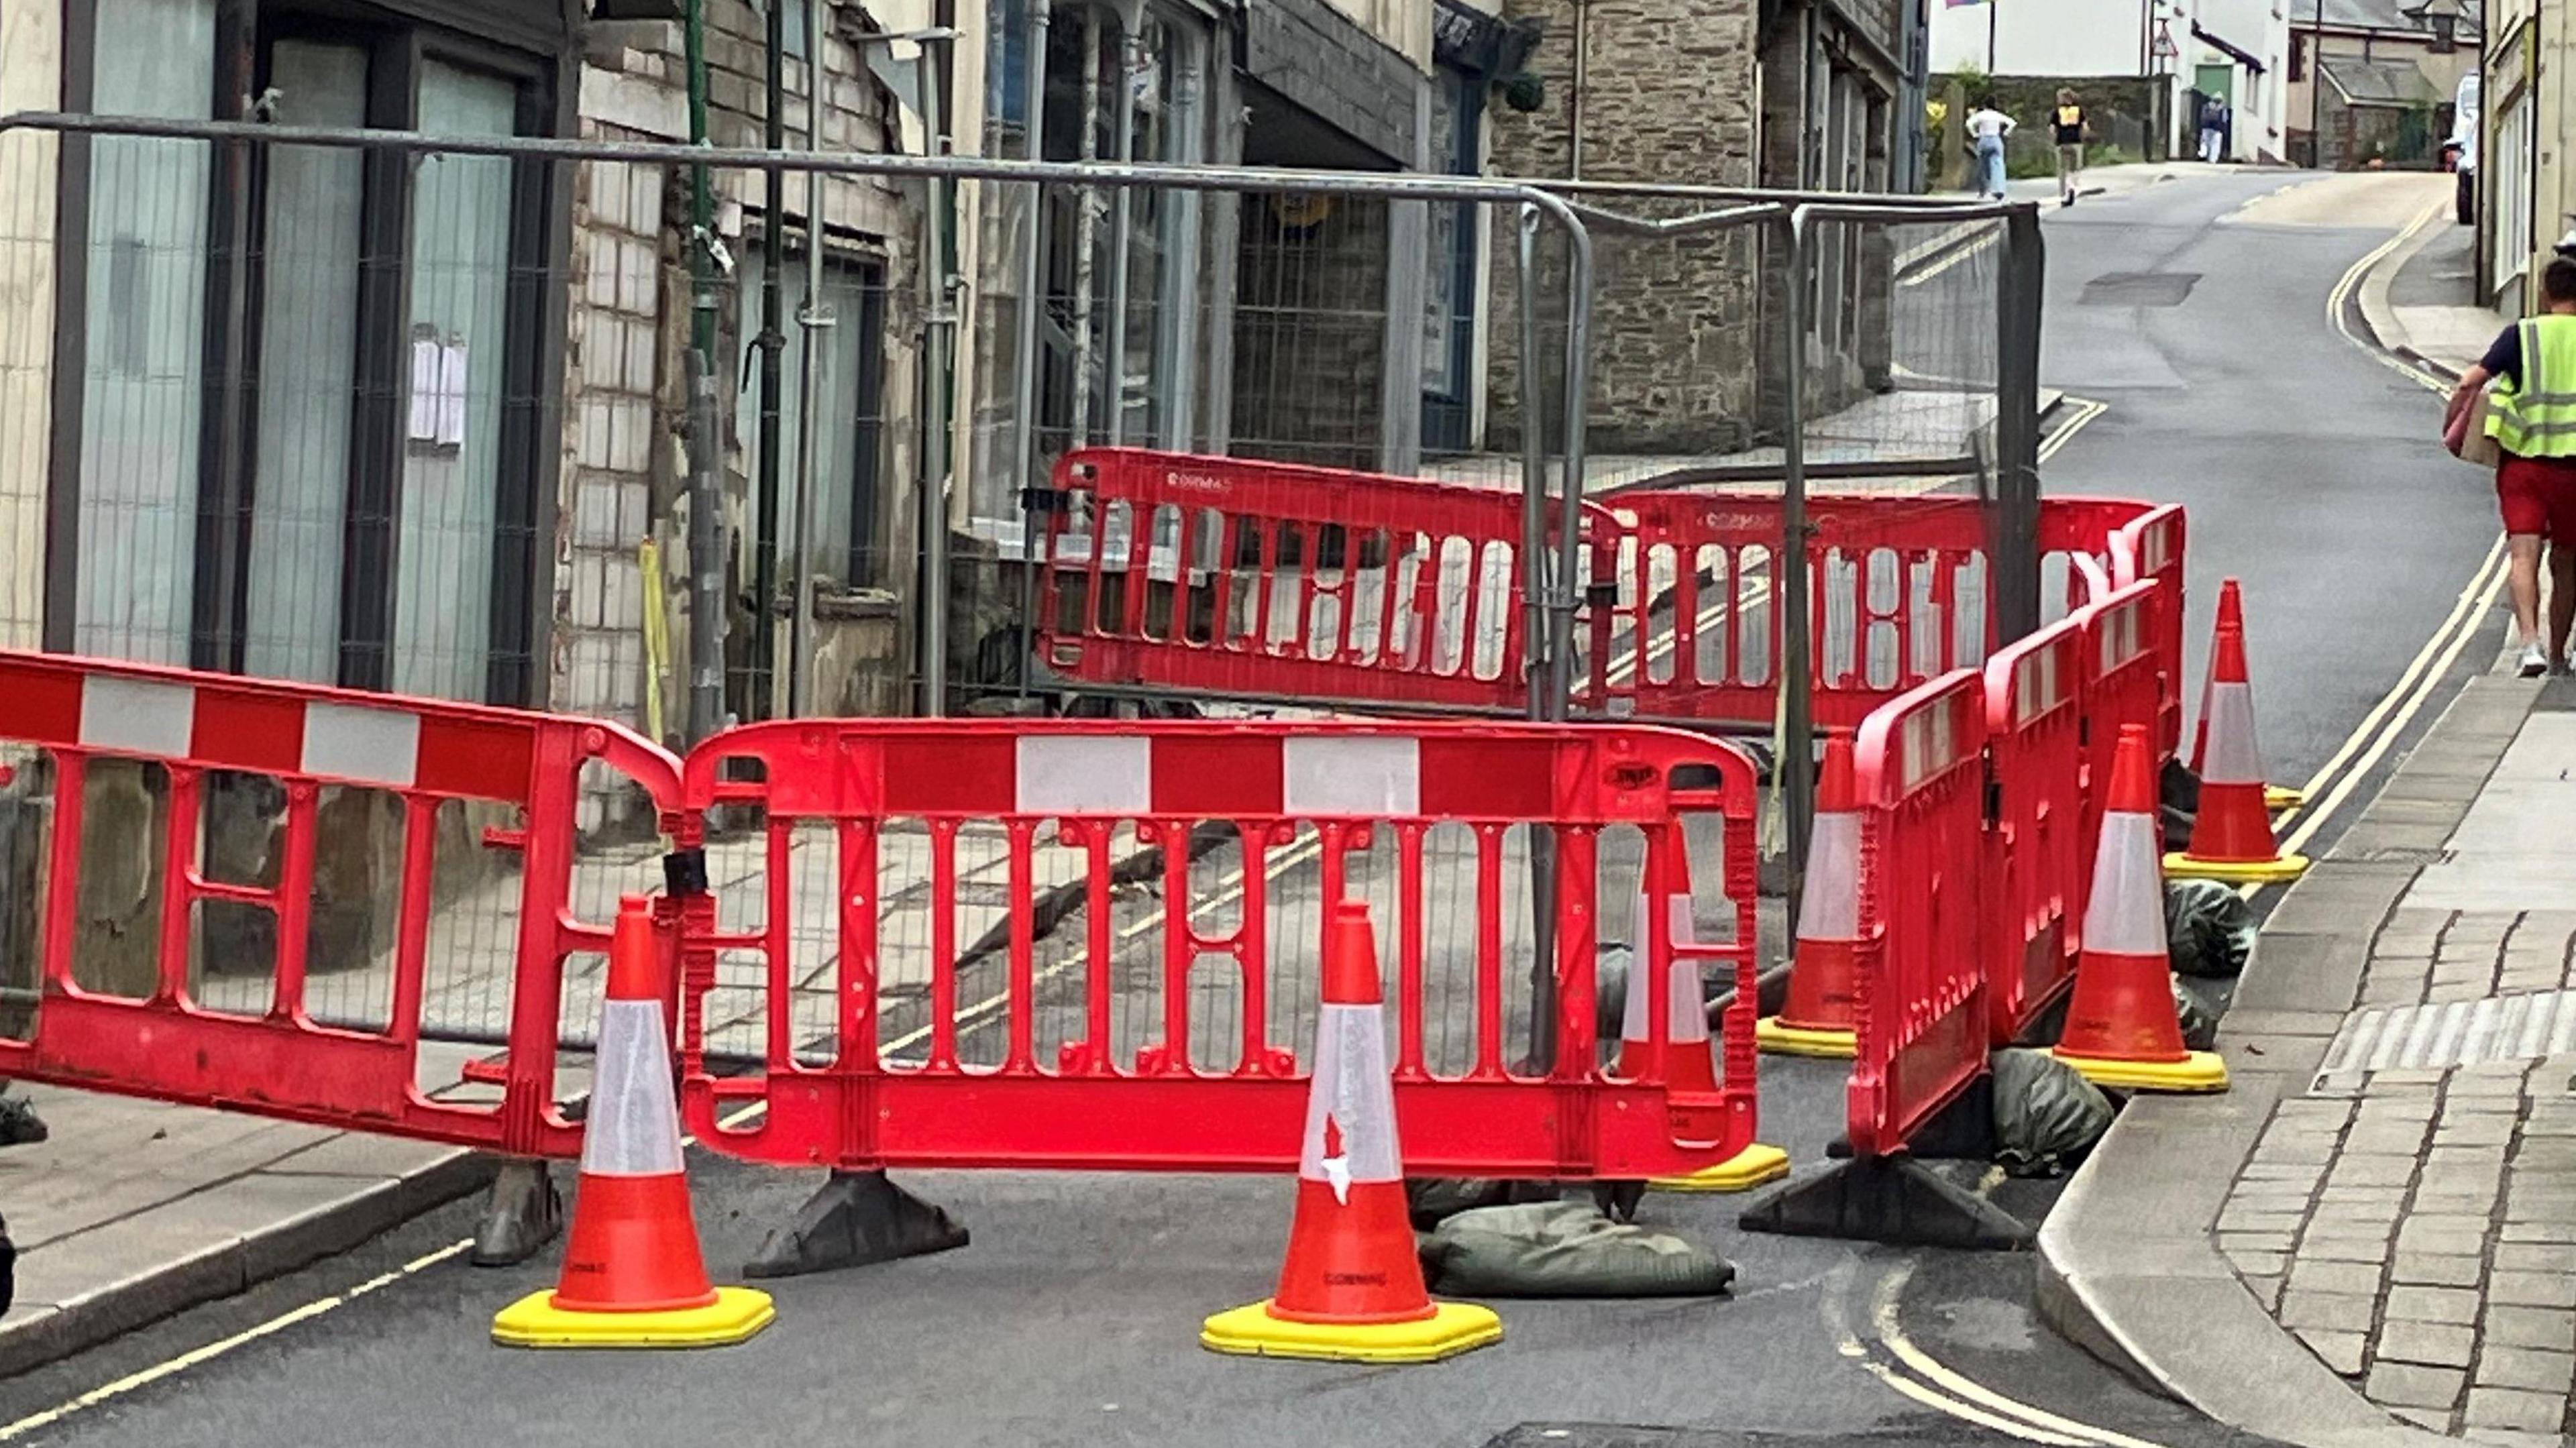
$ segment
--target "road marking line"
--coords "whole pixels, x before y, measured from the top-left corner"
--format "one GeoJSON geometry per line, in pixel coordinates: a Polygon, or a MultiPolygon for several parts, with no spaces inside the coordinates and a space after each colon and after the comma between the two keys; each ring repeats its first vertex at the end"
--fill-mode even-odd
{"type": "MultiPolygon", "coordinates": [[[[2380,726],[2384,716],[2410,688],[2436,652],[2464,625],[2472,635],[2481,624],[2486,602],[2492,598],[2499,580],[2493,577],[2505,550],[2504,538],[2500,533],[2457,597],[2452,608],[2397,679],[2337,749],[2311,776],[2301,791],[2312,801],[2320,801],[2338,771],[2380,726]]],[[[2287,825],[2321,807],[2311,803],[2284,812],[2275,825],[2287,825]]]]}
{"type": "Polygon", "coordinates": [[[83,1393],[59,1405],[0,1427],[0,1443],[13,1440],[224,1355],[295,1325],[327,1315],[353,1301],[469,1251],[474,1242],[469,1238],[458,1240],[336,1294],[311,1301],[230,1336],[183,1353],[83,1393]]]}
{"type": "Polygon", "coordinates": [[[1872,1307],[1872,1324],[1875,1335],[1905,1366],[1942,1391],[2011,1417],[2029,1428],[2100,1448],[2166,1448],[2160,1444],[2074,1420],[1999,1393],[1938,1362],[1911,1341],[1898,1320],[1898,1302],[1915,1269],[1913,1261],[1899,1263],[1879,1284],[1872,1307]]]}
{"type": "Polygon", "coordinates": [[[2064,401],[2078,404],[2079,412],[2054,431],[2041,444],[2036,455],[2038,461],[2045,462],[2066,445],[2078,431],[2110,410],[2109,403],[2096,400],[2077,398],[2069,394],[2063,397],[2064,401]]]}
{"type": "Polygon", "coordinates": [[[1938,261],[1900,279],[1899,285],[1905,287],[1919,286],[1958,266],[1969,258],[1994,245],[2001,232],[1987,223],[1971,223],[1990,227],[1985,234],[1963,244],[1938,261]]]}
{"type": "Polygon", "coordinates": [[[1826,1273],[1826,1286],[1818,1295],[1818,1315],[1835,1340],[1839,1354],[1892,1390],[1934,1410],[2046,1448],[2104,1448],[2090,1440],[2054,1433],[1989,1412],[1916,1381],[1873,1357],[1854,1331],[1844,1308],[1858,1263],[1848,1258],[1826,1273]]]}
{"type": "MultiPolygon", "coordinates": [[[[2449,672],[2470,640],[2483,630],[2483,614],[2503,585],[2503,575],[2499,571],[2484,591],[2483,604],[2454,635],[2438,663],[2427,671],[2408,700],[2367,750],[2353,764],[2303,823],[2280,842],[2284,853],[2298,851],[2340,807],[2396,741],[2405,726],[2421,709],[2449,672]]],[[[2252,885],[2240,887],[2240,895],[2250,899],[2262,886],[2252,885]]]]}
{"type": "Polygon", "coordinates": [[[1860,1366],[1891,1389],[1934,1410],[2008,1436],[2053,1448],[2100,1448],[2093,1440],[2052,1433],[1984,1410],[1942,1394],[1874,1360],[1862,1358],[1860,1366]]]}
{"type": "Polygon", "coordinates": [[[2345,304],[2367,273],[2435,220],[2448,206],[2449,202],[2436,202],[2426,208],[2414,221],[2354,263],[2331,290],[2325,306],[2330,329],[2377,362],[2435,392],[2447,394],[2449,386],[2431,374],[2391,356],[2372,339],[2365,339],[2351,332],[2345,317],[2345,304]]]}

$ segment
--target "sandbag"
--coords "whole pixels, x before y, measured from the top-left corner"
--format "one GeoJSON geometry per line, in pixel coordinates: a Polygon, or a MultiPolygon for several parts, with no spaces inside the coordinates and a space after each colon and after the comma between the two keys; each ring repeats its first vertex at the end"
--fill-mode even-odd
{"type": "Polygon", "coordinates": [[[2007,1049],[1994,1052],[1991,1059],[1996,1161],[2015,1176],[2052,1176],[2080,1161],[2107,1129],[2114,1113],[2109,1099],[2075,1070],[2043,1050],[2007,1049]]]}
{"type": "Polygon", "coordinates": [[[1420,1245],[1426,1280],[1434,1292],[1470,1297],[1618,1298],[1715,1295],[1728,1290],[1736,1269],[1711,1252],[1670,1235],[1612,1222],[1587,1201],[1480,1207],[1447,1218],[1420,1245]]]}
{"type": "Polygon", "coordinates": [[[2164,905],[2169,958],[2172,969],[2184,975],[2215,979],[2232,979],[2241,975],[2252,955],[2258,930],[2249,904],[2232,885],[2210,880],[2168,880],[2165,885],[2164,905]]]}
{"type": "Polygon", "coordinates": [[[2216,1050],[2220,1020],[2231,1003],[2236,983],[2233,979],[2218,979],[2177,974],[2171,978],[2178,1018],[2185,1046],[2194,1051],[2216,1050]]]}
{"type": "Polygon", "coordinates": [[[1416,1231],[1428,1231],[1460,1212],[1493,1206],[1556,1201],[1561,1194],[1560,1186],[1552,1182],[1494,1179],[1408,1178],[1405,1184],[1410,1219],[1416,1231]]]}

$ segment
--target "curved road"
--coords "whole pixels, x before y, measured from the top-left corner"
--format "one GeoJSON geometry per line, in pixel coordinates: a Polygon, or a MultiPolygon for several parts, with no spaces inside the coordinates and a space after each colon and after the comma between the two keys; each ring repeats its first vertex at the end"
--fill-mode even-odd
{"type": "MultiPolygon", "coordinates": [[[[1506,1303],[1507,1342],[1440,1368],[1397,1371],[1218,1359],[1194,1346],[1200,1316],[1267,1293],[1289,1194],[1273,1180],[930,1173],[915,1184],[972,1225],[975,1245],[945,1257],[776,1284],[782,1320],[746,1347],[698,1355],[524,1354],[491,1349],[483,1335],[494,1308],[547,1282],[552,1266],[476,1272],[452,1248],[471,1229],[470,1205],[439,1210],[342,1257],[1,1385],[0,1440],[174,1448],[202,1444],[791,1443],[1257,1445],[1721,1445],[1806,1438],[2040,1442],[2059,1448],[2230,1448],[2241,1440],[2131,1386],[2049,1335],[2031,1315],[2029,1258],[1926,1253],[1735,1232],[1736,1201],[1650,1195],[1645,1220],[1714,1243],[1740,1265],[1739,1292],[1716,1303],[1506,1303]]],[[[2176,499],[2191,506],[2195,637],[2222,573],[2245,577],[2269,751],[2281,778],[2304,777],[2388,690],[2444,616],[2493,536],[2492,504],[2432,443],[2435,400],[2328,329],[2327,292],[2404,220],[2348,177],[2266,203],[2291,178],[2275,173],[2191,176],[2049,213],[2048,384],[2110,406],[2052,456],[2049,488],[2176,499]]],[[[798,1205],[810,1182],[701,1156],[693,1176],[710,1262],[734,1264],[798,1205]]],[[[1838,1124],[1841,1067],[1775,1061],[1764,1066],[1766,1133],[1811,1170],[1838,1124]]],[[[1997,1182],[1961,1175],[2034,1220],[2053,1196],[2047,1184],[1997,1182]]]]}

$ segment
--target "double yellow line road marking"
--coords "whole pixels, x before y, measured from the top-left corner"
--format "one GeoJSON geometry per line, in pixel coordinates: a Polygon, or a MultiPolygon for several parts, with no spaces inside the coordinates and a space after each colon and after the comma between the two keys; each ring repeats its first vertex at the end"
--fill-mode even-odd
{"type": "MultiPolygon", "coordinates": [[[[1873,1294],[1868,1328],[1885,1361],[1849,1329],[1841,1333],[1839,1351],[1892,1389],[1928,1408],[2046,1448],[2166,1448],[2159,1444],[2085,1423],[2016,1400],[1938,1362],[1905,1334],[1897,1312],[1915,1267],[1904,1261],[1880,1279],[1873,1294]]],[[[2285,849],[2299,849],[2341,808],[2433,696],[2483,622],[2504,582],[2503,543],[2500,537],[2455,600],[2451,612],[2393,685],[2306,784],[2310,804],[2283,815],[2285,849]]],[[[248,1328],[96,1387],[53,1407],[0,1426],[0,1442],[12,1441],[330,1313],[470,1251],[471,1239],[460,1239],[333,1294],[310,1300],[248,1328]]],[[[2438,391],[2439,379],[2378,352],[2346,327],[2342,309],[2363,275],[2430,221],[2422,219],[2356,263],[2332,291],[2327,306],[2330,328],[2396,371],[2438,391]]],[[[2078,410],[2042,444],[2043,461],[2109,409],[2101,402],[2069,398],[2078,410]]],[[[1319,846],[1307,840],[1279,854],[1266,868],[1272,879],[1315,855],[1319,846]]],[[[1239,868],[1225,877],[1205,908],[1215,908],[1241,894],[1245,875],[1239,868]]],[[[1122,943],[1149,932],[1164,919],[1168,905],[1119,930],[1122,943]]],[[[975,1002],[960,1013],[961,1026],[1008,1004],[1006,993],[975,1002]]],[[[731,1112],[720,1125],[736,1130],[763,1114],[764,1104],[754,1103],[731,1112]]],[[[916,1045],[930,1034],[925,1026],[888,1045],[890,1053],[916,1045]]],[[[1699,627],[1713,627],[1730,605],[1718,604],[1701,615],[1699,627]]],[[[1084,961],[1078,954],[1040,974],[1046,980],[1084,961]]],[[[1749,606],[1762,596],[1750,584],[1739,606],[1749,606]]],[[[1634,649],[1621,663],[1632,674],[1639,656],[1634,649]]],[[[1668,652],[1674,645],[1669,633],[1654,645],[1668,652]]]]}

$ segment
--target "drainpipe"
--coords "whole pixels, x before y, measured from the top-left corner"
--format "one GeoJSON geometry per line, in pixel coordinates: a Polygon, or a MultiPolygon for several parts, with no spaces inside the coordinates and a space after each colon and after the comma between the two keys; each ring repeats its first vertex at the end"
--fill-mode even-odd
{"type": "MultiPolygon", "coordinates": [[[[955,183],[934,179],[927,187],[924,247],[929,275],[924,384],[927,395],[919,452],[921,467],[917,495],[922,597],[918,603],[921,693],[917,708],[925,718],[944,715],[949,641],[948,496],[953,423],[955,316],[955,183]]],[[[944,157],[952,150],[950,110],[954,56],[955,0],[939,0],[934,9],[934,28],[951,31],[951,38],[940,40],[936,65],[925,53],[923,74],[933,93],[925,98],[931,154],[944,157]]]]}
{"type": "MultiPolygon", "coordinates": [[[[765,221],[762,250],[761,329],[755,342],[759,350],[758,475],[756,485],[757,526],[753,586],[754,601],[749,704],[759,718],[772,716],[778,704],[772,696],[775,659],[775,599],[779,539],[778,498],[782,424],[781,409],[783,334],[781,330],[784,214],[782,167],[772,164],[764,168],[765,221]]],[[[767,0],[763,144],[772,153],[784,148],[783,99],[784,8],[780,0],[767,0]]]]}
{"type": "Polygon", "coordinates": [[[1575,23],[1569,103],[1569,179],[1583,179],[1583,146],[1585,101],[1588,88],[1588,41],[1591,0],[1575,0],[1575,23]]]}
{"type": "MultiPolygon", "coordinates": [[[[1038,396],[1039,312],[1042,305],[1041,235],[1044,228],[1045,184],[1033,181],[1028,184],[1028,229],[1023,250],[1017,320],[1015,442],[1022,520],[1019,614],[1020,652],[1016,696],[1025,700],[1029,695],[1033,665],[1034,615],[1037,606],[1039,547],[1045,525],[1040,515],[1042,481],[1037,472],[1036,408],[1038,396]]],[[[1025,157],[1030,160],[1043,160],[1046,54],[1051,17],[1049,0],[1029,0],[1023,82],[1025,157]]]]}
{"type": "MultiPolygon", "coordinates": [[[[687,250],[692,300],[692,334],[688,360],[688,554],[691,570],[689,679],[685,729],[692,745],[723,728],[723,642],[727,618],[720,520],[722,503],[715,402],[716,298],[712,273],[713,207],[708,167],[698,164],[691,166],[691,229],[687,250]]],[[[704,0],[686,0],[684,36],[689,141],[702,148],[707,142],[707,79],[704,55],[704,0]]]]}
{"type": "MultiPolygon", "coordinates": [[[[836,320],[824,302],[825,186],[820,172],[808,172],[805,187],[805,302],[797,317],[803,332],[804,352],[799,381],[798,495],[793,542],[796,572],[795,606],[790,619],[789,675],[790,713],[800,718],[811,713],[813,668],[811,660],[817,487],[821,386],[829,349],[824,335],[836,320]]],[[[825,98],[820,0],[806,0],[805,27],[807,123],[804,146],[809,155],[819,155],[825,98]]],[[[779,0],[770,0],[773,12],[783,8],[779,0]]]]}
{"type": "MultiPolygon", "coordinates": [[[[1072,442],[1076,447],[1090,442],[1089,418],[1094,394],[1093,378],[1097,363],[1093,314],[1098,291],[1095,258],[1099,227],[1097,190],[1087,185],[1076,188],[1077,208],[1071,327],[1074,342],[1072,442]]],[[[1095,8],[1085,9],[1082,36],[1084,63],[1080,108],[1081,132],[1077,157],[1086,164],[1100,160],[1096,122],[1102,99],[1097,58],[1100,37],[1100,11],[1095,8]]],[[[1147,531],[1140,523],[1138,537],[1147,531]]]]}

